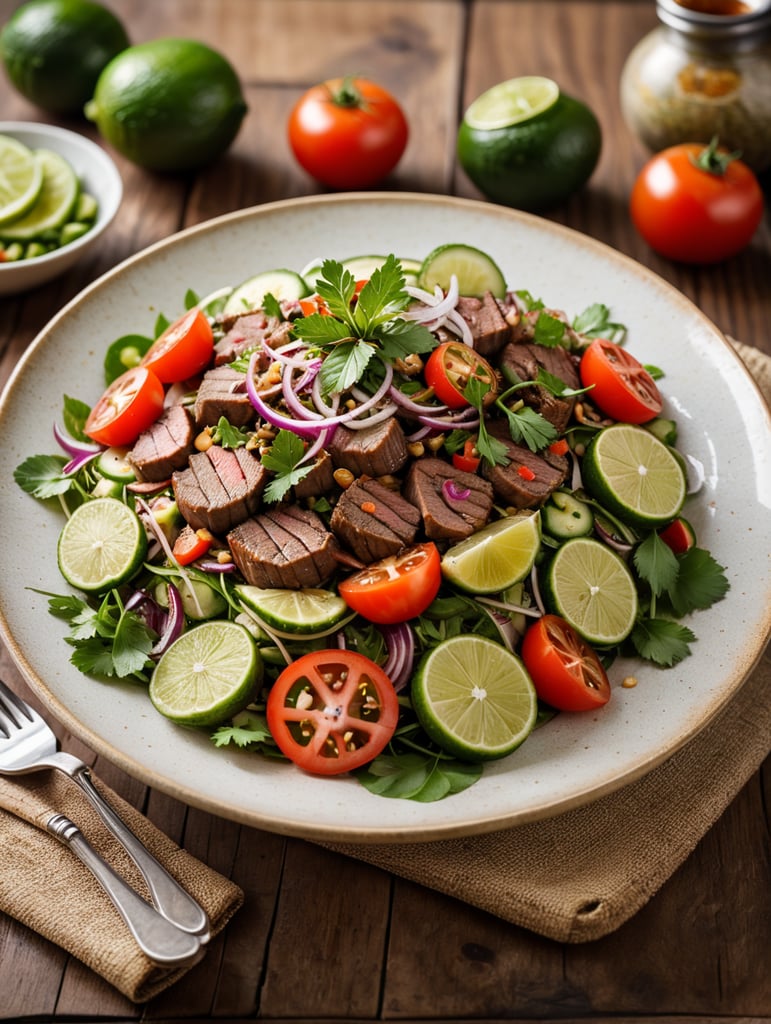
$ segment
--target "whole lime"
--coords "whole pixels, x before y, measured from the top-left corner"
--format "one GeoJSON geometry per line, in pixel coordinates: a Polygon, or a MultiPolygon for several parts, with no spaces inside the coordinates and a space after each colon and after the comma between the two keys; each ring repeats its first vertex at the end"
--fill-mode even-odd
{"type": "Polygon", "coordinates": [[[563,93],[552,79],[532,76],[503,82],[484,93],[467,109],[458,131],[457,151],[460,164],[477,187],[490,199],[501,204],[529,211],[539,211],[559,204],[584,185],[594,171],[600,155],[602,142],[601,128],[594,114],[584,103],[563,93]]]}
{"type": "Polygon", "coordinates": [[[39,107],[54,113],[70,114],[81,113],[84,104],[92,95],[98,76],[109,61],[130,44],[122,24],[112,12],[92,0],[29,0],[15,11],[0,33],[0,55],[11,83],[24,96],[39,107]]]}
{"type": "Polygon", "coordinates": [[[93,97],[85,108],[86,116],[96,124],[102,137],[131,161],[150,170],[173,172],[187,171],[212,161],[224,152],[236,137],[247,109],[238,75],[226,58],[203,43],[189,39],[161,38],[127,48],[106,66],[99,77],[93,97]]]}

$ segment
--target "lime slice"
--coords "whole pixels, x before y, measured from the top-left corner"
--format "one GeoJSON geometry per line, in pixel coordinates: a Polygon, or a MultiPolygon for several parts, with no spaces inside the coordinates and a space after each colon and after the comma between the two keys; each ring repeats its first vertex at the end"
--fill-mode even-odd
{"type": "Polygon", "coordinates": [[[438,644],[421,659],[410,686],[415,711],[424,729],[442,749],[464,760],[481,761],[503,757],[518,747],[533,729],[537,714],[537,696],[531,680],[520,659],[504,647],[489,639],[474,635],[453,637],[438,644]]]}
{"type": "Polygon", "coordinates": [[[63,157],[52,151],[42,149],[34,151],[36,158],[41,164],[43,177],[42,186],[33,207],[23,216],[0,228],[0,233],[5,240],[22,241],[36,238],[47,231],[59,227],[67,221],[77,201],[80,187],[78,179],[72,167],[63,157]]]}
{"type": "Polygon", "coordinates": [[[635,582],[625,562],[605,544],[591,538],[581,537],[566,542],[558,549],[547,569],[543,586],[545,600],[550,609],[564,618],[588,641],[603,646],[611,646],[619,643],[629,635],[634,625],[638,609],[638,600],[635,582]]]}
{"type": "Polygon", "coordinates": [[[582,464],[582,472],[587,489],[605,506],[630,525],[651,528],[666,524],[678,516],[686,495],[686,479],[677,455],[653,434],[641,427],[620,423],[598,432],[588,446],[582,464]]]}
{"type": "Polygon", "coordinates": [[[551,79],[540,76],[526,76],[505,81],[497,84],[479,96],[467,109],[464,118],[469,126],[483,130],[493,130],[506,127],[532,118],[549,109],[558,100],[560,93],[559,86],[551,79]]]}
{"type": "Polygon", "coordinates": [[[435,248],[424,260],[418,280],[419,286],[431,291],[437,284],[446,291],[449,287],[452,275],[457,278],[460,295],[482,297],[488,290],[499,299],[506,295],[506,282],[501,270],[489,255],[474,247],[465,244],[451,243],[435,248]]]}
{"type": "Polygon", "coordinates": [[[247,706],[262,678],[262,664],[254,641],[245,626],[226,620],[206,621],[182,633],[160,658],[153,672],[149,688],[149,696],[156,709],[166,717],[179,724],[199,726],[217,726],[247,706]]]}
{"type": "Polygon", "coordinates": [[[144,528],[135,512],[121,501],[109,497],[86,501],[76,509],[66,523],[60,535],[57,550],[59,569],[69,584],[86,592],[101,592],[126,582],[141,565],[147,549],[147,538],[144,528]]]}
{"type": "Polygon", "coordinates": [[[467,538],[450,547],[442,557],[442,570],[446,579],[465,590],[473,593],[482,594],[498,592],[525,578],[530,571],[541,546],[540,513],[536,511],[503,518],[492,522],[467,538]]]}
{"type": "Polygon", "coordinates": [[[333,626],[351,612],[344,599],[329,590],[308,588],[303,590],[281,589],[264,589],[249,585],[236,586],[236,592],[246,606],[254,610],[268,625],[290,633],[305,634],[319,633],[333,626]]]}
{"type": "Polygon", "coordinates": [[[42,164],[26,146],[11,137],[0,135],[0,225],[5,224],[22,216],[33,206],[40,192],[43,181],[43,171],[42,164]]]}

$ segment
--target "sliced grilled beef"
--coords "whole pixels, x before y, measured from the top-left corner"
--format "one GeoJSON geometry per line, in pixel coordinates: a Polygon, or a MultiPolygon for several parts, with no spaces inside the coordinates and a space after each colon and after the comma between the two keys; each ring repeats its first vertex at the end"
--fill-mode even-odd
{"type": "Polygon", "coordinates": [[[207,451],[194,454],[190,457],[188,468],[172,475],[172,484],[177,504],[186,522],[195,529],[205,528],[221,536],[258,510],[268,475],[256,455],[244,448],[228,449],[213,444],[207,451]]]}
{"type": "Polygon", "coordinates": [[[192,420],[186,408],[181,405],[172,405],[155,423],[140,435],[128,457],[137,477],[141,481],[158,482],[168,480],[174,471],[185,467],[192,451],[195,436],[192,420]]]}
{"type": "MultiPolygon", "coordinates": [[[[529,343],[511,343],[506,346],[501,355],[500,364],[505,377],[511,371],[521,380],[534,380],[540,368],[558,378],[571,388],[580,388],[579,376],[572,356],[561,346],[550,347],[529,343]]],[[[575,398],[554,396],[547,388],[540,385],[533,385],[522,389],[518,393],[524,402],[542,415],[562,433],[567,428],[575,403],[575,398]]]]}
{"type": "Polygon", "coordinates": [[[506,421],[492,421],[488,426],[489,433],[504,443],[510,460],[508,464],[491,467],[483,462],[485,476],[489,479],[498,498],[504,504],[518,508],[536,508],[541,506],[553,491],[563,483],[567,475],[569,466],[567,458],[550,453],[543,455],[531,452],[529,448],[516,443],[511,439],[506,421]]]}
{"type": "Polygon", "coordinates": [[[420,522],[420,515],[417,508],[397,492],[372,479],[365,479],[356,481],[341,494],[331,517],[330,526],[342,543],[358,558],[366,564],[397,553],[414,541],[420,522]]]}
{"type": "Polygon", "coordinates": [[[331,458],[326,451],[322,451],[318,456],[309,472],[294,487],[294,496],[298,500],[329,494],[334,486],[334,479],[333,475],[334,469],[331,458]]]}
{"type": "Polygon", "coordinates": [[[458,470],[450,464],[438,458],[429,457],[416,460],[409,469],[403,490],[404,496],[420,510],[426,535],[433,540],[460,540],[477,530],[487,522],[493,503],[493,487],[488,481],[476,475],[458,470]]]}
{"type": "Polygon", "coordinates": [[[474,339],[474,348],[481,356],[488,357],[498,352],[511,339],[511,326],[505,319],[500,306],[491,292],[486,292],[482,298],[460,296],[456,308],[468,324],[474,339]]]}
{"type": "Polygon", "coordinates": [[[397,472],[407,462],[408,454],[404,433],[396,419],[390,418],[372,427],[361,429],[351,429],[341,425],[337,428],[328,449],[336,467],[348,468],[355,476],[363,475],[380,476],[397,472]]]}
{"type": "Polygon", "coordinates": [[[280,322],[275,318],[268,318],[261,310],[238,318],[229,330],[215,345],[215,365],[221,365],[229,362],[251,349],[258,348],[263,350],[258,364],[258,369],[265,369],[270,361],[270,356],[263,349],[263,343],[274,348],[285,342],[291,329],[291,323],[287,321],[280,322]]]}
{"type": "Polygon", "coordinates": [[[194,417],[198,427],[215,426],[223,415],[234,426],[243,427],[252,423],[255,418],[255,410],[245,390],[245,375],[227,364],[209,370],[204,374],[197,395],[194,408],[194,417]]]}
{"type": "Polygon", "coordinates": [[[335,555],[338,549],[337,539],[327,529],[319,516],[296,505],[266,511],[240,524],[228,534],[227,539],[236,566],[249,584],[263,588],[284,588],[297,589],[323,586],[335,572],[338,563],[335,555]]]}

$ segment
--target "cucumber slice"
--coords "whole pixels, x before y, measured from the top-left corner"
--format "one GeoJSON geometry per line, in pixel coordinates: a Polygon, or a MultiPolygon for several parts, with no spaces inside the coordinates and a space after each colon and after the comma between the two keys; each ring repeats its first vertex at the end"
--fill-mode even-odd
{"type": "Polygon", "coordinates": [[[298,299],[308,294],[309,290],[304,278],[293,270],[277,269],[260,273],[248,279],[234,289],[226,301],[223,310],[226,314],[242,313],[246,310],[260,308],[266,296],[271,293],[278,301],[286,299],[298,299]]]}
{"type": "Polygon", "coordinates": [[[418,280],[419,286],[431,292],[437,284],[446,291],[449,287],[452,275],[457,277],[460,295],[482,297],[488,290],[497,298],[503,298],[506,293],[506,282],[501,270],[489,255],[474,247],[458,243],[451,243],[437,247],[427,256],[422,265],[418,280]]]}
{"type": "Polygon", "coordinates": [[[225,286],[210,293],[199,301],[198,305],[207,317],[213,318],[224,309],[225,305],[233,290],[230,286],[225,286]]]}
{"type": "Polygon", "coordinates": [[[551,496],[549,500],[542,508],[542,521],[544,530],[552,536],[559,539],[568,539],[572,537],[589,535],[592,531],[594,522],[593,513],[587,504],[577,499],[567,491],[557,490],[551,496]]]}
{"type": "Polygon", "coordinates": [[[668,446],[672,446],[676,444],[677,440],[677,425],[675,421],[671,419],[663,417],[657,417],[643,425],[647,430],[668,446]]]}
{"type": "Polygon", "coordinates": [[[103,478],[123,484],[129,483],[135,480],[135,472],[127,458],[130,449],[123,447],[111,447],[100,453],[95,462],[95,468],[103,478]]]}

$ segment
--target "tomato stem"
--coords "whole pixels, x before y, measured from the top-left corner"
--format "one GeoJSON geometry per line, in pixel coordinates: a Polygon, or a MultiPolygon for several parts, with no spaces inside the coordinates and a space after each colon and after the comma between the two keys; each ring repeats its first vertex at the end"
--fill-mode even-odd
{"type": "Polygon", "coordinates": [[[716,134],[711,140],[707,147],[700,152],[697,157],[690,157],[693,165],[706,172],[720,177],[724,176],[730,163],[740,158],[742,152],[737,150],[731,153],[722,153],[718,151],[719,140],[716,134]]]}
{"type": "Polygon", "coordinates": [[[342,80],[341,85],[336,89],[329,88],[332,100],[336,106],[347,108],[361,107],[363,105],[361,91],[356,87],[354,76],[346,75],[342,80]]]}

